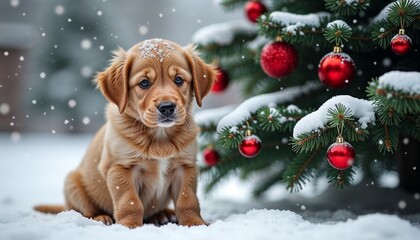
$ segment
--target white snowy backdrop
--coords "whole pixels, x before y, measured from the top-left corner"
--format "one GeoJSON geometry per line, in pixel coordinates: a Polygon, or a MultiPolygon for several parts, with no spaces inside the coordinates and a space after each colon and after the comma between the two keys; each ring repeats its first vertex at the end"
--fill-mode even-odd
{"type": "MultiPolygon", "coordinates": [[[[0,198],[0,240],[19,239],[157,239],[298,239],[418,239],[420,235],[420,193],[412,194],[396,189],[398,178],[394,172],[387,173],[379,182],[356,182],[355,186],[343,190],[327,189],[326,179],[310,184],[301,192],[290,194],[281,186],[271,189],[264,199],[251,199],[251,185],[259,180],[257,175],[243,183],[233,176],[227,181],[221,184],[209,195],[204,195],[201,187],[207,176],[200,177],[199,194],[203,216],[212,225],[188,228],[171,224],[160,228],[150,225],[132,230],[116,225],[109,227],[82,217],[77,212],[64,212],[55,216],[37,213],[32,210],[33,205],[47,203],[63,203],[63,179],[68,172],[77,166],[96,128],[103,122],[102,111],[104,100],[88,83],[93,73],[102,69],[107,63],[110,51],[118,46],[126,48],[139,41],[154,37],[166,38],[184,45],[188,43],[196,30],[209,24],[243,17],[241,12],[230,14],[223,13],[214,1],[180,0],[137,1],[133,0],[114,1],[108,0],[77,1],[63,0],[51,1],[45,0],[0,0],[0,198]],[[83,134],[68,134],[68,132],[88,132],[83,134]]],[[[240,101],[236,88],[232,87],[221,95],[210,95],[205,102],[207,108],[240,101]]],[[[206,113],[197,114],[201,122],[206,120],[206,113]]]]}

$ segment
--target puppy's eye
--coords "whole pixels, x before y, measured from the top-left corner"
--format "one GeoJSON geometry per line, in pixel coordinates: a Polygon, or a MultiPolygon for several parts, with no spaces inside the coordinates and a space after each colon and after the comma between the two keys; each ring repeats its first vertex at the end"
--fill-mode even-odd
{"type": "Polygon", "coordinates": [[[181,86],[184,82],[184,81],[181,77],[177,76],[174,81],[174,82],[177,86],[181,86]]]}
{"type": "Polygon", "coordinates": [[[139,87],[143,89],[146,89],[150,87],[150,81],[145,79],[143,80],[139,83],[139,87]]]}

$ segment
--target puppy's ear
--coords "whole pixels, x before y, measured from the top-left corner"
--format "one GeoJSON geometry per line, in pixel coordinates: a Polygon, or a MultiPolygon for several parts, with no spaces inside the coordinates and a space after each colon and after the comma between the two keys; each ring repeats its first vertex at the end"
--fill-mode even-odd
{"type": "Polygon", "coordinates": [[[186,51],[185,57],[189,65],[192,75],[193,81],[192,83],[197,104],[201,107],[202,105],[202,100],[209,92],[211,88],[216,80],[216,70],[215,66],[207,64],[200,58],[198,53],[193,45],[189,45],[185,47],[186,51]]]}
{"type": "Polygon", "coordinates": [[[123,113],[125,109],[127,104],[128,94],[128,81],[131,67],[132,63],[132,60],[127,60],[127,54],[121,47],[119,49],[113,52],[113,57],[109,66],[109,67],[102,72],[97,73],[94,81],[103,94],[109,101],[114,103],[118,106],[120,113],[123,113]]]}

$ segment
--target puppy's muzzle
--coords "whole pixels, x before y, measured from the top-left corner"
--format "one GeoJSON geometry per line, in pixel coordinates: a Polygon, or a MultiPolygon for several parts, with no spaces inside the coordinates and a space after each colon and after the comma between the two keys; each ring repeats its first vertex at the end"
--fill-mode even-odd
{"type": "Polygon", "coordinates": [[[163,125],[161,126],[168,125],[172,125],[172,124],[176,119],[176,104],[172,102],[161,102],[157,107],[158,112],[159,114],[158,121],[159,125],[163,125]]]}

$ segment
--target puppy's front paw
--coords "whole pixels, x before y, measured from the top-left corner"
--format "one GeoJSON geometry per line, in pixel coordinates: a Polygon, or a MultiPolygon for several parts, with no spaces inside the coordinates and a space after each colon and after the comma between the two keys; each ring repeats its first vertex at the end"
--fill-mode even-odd
{"type": "Polygon", "coordinates": [[[102,215],[99,215],[92,218],[94,220],[99,221],[109,226],[110,225],[113,223],[112,217],[108,215],[104,215],[106,214],[102,215]]]}
{"type": "Polygon", "coordinates": [[[201,219],[191,219],[193,220],[188,220],[180,222],[180,225],[189,226],[187,227],[195,226],[204,225],[208,226],[211,225],[207,222],[201,219]]]}
{"type": "Polygon", "coordinates": [[[142,221],[134,221],[130,219],[124,219],[117,221],[117,223],[122,225],[131,229],[142,226],[143,225],[142,221]]]}

